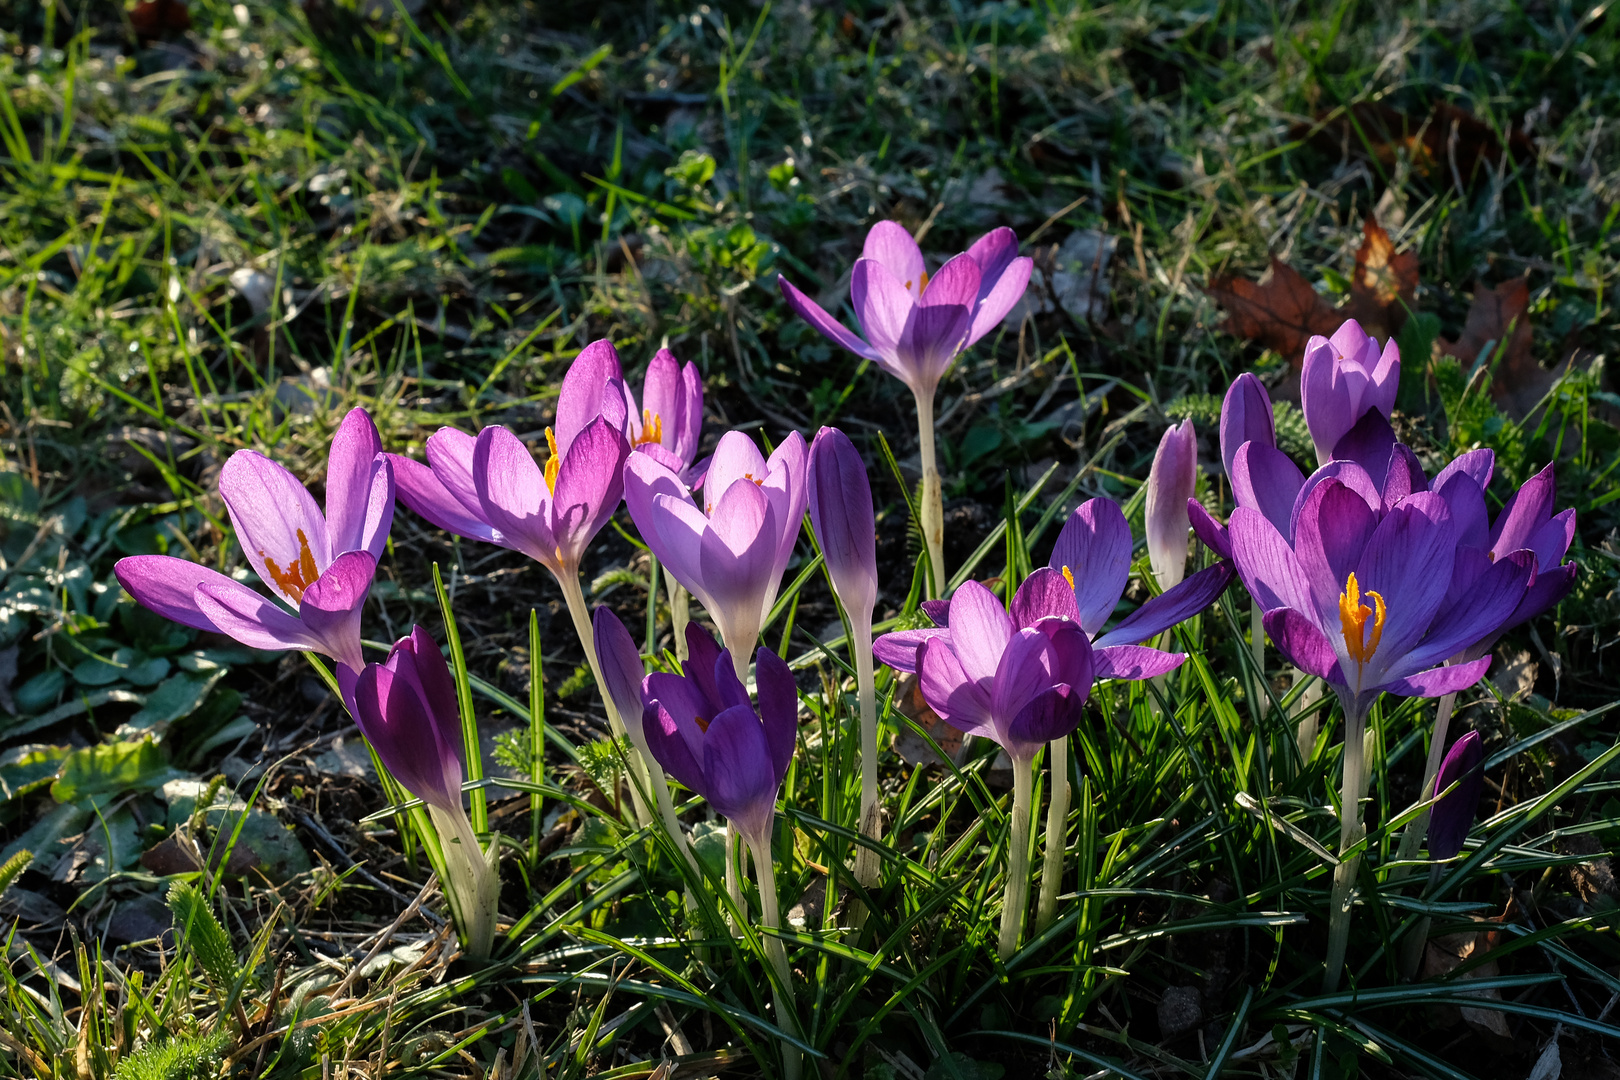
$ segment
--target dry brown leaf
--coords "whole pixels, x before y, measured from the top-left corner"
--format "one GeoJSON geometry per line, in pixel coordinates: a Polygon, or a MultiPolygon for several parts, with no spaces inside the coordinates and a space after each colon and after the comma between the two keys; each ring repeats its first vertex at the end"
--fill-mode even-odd
{"type": "MultiPolygon", "coordinates": [[[[930,735],[941,750],[959,764],[964,744],[964,733],[941,720],[929,707],[923,697],[917,676],[913,674],[906,674],[895,692],[895,708],[930,735]]],[[[926,740],[903,725],[893,738],[893,747],[907,763],[922,765],[937,763],[941,760],[926,740]]]]}
{"type": "MultiPolygon", "coordinates": [[[[1500,941],[1504,932],[1498,927],[1517,913],[1517,902],[1511,899],[1502,915],[1476,921],[1491,928],[1432,937],[1426,944],[1421,978],[1427,979],[1443,977],[1478,955],[1488,954],[1500,941]]],[[[1431,1006],[1431,1011],[1444,1022],[1455,1023],[1458,1017],[1479,1032],[1505,1040],[1512,1039],[1502,1011],[1490,1008],[1431,1006]]],[[[1496,978],[1500,972],[1494,961],[1487,960],[1458,976],[1458,981],[1496,978]]],[[[1501,1000],[1499,992],[1493,989],[1481,991],[1459,991],[1465,995],[1488,1000],[1501,1000]]]]}
{"type": "Polygon", "coordinates": [[[1497,342],[1490,361],[1494,368],[1492,394],[1498,408],[1521,420],[1536,406],[1560,373],[1542,368],[1531,354],[1532,332],[1527,313],[1529,295],[1527,279],[1519,276],[1491,288],[1478,285],[1461,334],[1455,342],[1440,339],[1440,352],[1457,358],[1467,370],[1474,363],[1487,343],[1497,342]]]}
{"type": "MultiPolygon", "coordinates": [[[[1311,124],[1296,124],[1290,133],[1292,139],[1309,141],[1320,152],[1377,163],[1387,175],[1393,171],[1403,151],[1418,175],[1431,178],[1444,185],[1466,187],[1500,164],[1504,154],[1503,142],[1489,125],[1464,109],[1445,103],[1436,104],[1426,117],[1412,117],[1384,103],[1359,102],[1349,108],[1323,113],[1311,124]]],[[[1517,161],[1533,155],[1533,144],[1523,130],[1515,129],[1508,134],[1506,152],[1517,161]]]]}

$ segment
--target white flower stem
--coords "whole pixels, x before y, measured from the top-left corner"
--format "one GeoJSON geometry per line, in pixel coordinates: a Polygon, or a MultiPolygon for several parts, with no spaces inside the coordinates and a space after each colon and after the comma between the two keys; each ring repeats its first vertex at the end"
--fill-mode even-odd
{"type": "MultiPolygon", "coordinates": [[[[797,1037],[799,1030],[796,1013],[792,974],[781,939],[769,933],[761,935],[764,952],[777,977],[771,987],[778,1026],[797,1037]]],[[[774,862],[769,831],[762,836],[746,837],[748,846],[752,851],[761,904],[760,927],[769,930],[781,929],[779,904],[774,879],[774,862]]],[[[783,1043],[783,1075],[788,1080],[797,1080],[801,1072],[802,1054],[796,1047],[783,1043]]]]}
{"type": "MultiPolygon", "coordinates": [[[[594,678],[609,721],[610,729],[615,738],[627,738],[628,732],[608,693],[594,645],[594,635],[589,612],[576,570],[559,574],[557,580],[562,590],[581,645],[594,678]]],[[[647,765],[639,750],[627,759],[633,773],[630,785],[631,796],[638,824],[645,827],[654,820],[641,792],[651,788],[647,765]]]]}
{"type": "Polygon", "coordinates": [[[1035,928],[1038,934],[1054,921],[1063,875],[1066,853],[1066,823],[1070,807],[1071,789],[1068,781],[1069,767],[1068,741],[1066,737],[1050,742],[1050,792],[1045,829],[1045,852],[1035,928]]]}
{"type": "Polygon", "coordinates": [[[1352,898],[1360,858],[1345,858],[1343,854],[1360,841],[1364,832],[1361,820],[1360,797],[1363,787],[1366,713],[1347,700],[1343,755],[1340,814],[1341,826],[1340,851],[1341,861],[1334,871],[1330,900],[1328,945],[1325,958],[1324,993],[1331,993],[1337,989],[1346,954],[1353,911],[1352,898]]]}
{"type": "Polygon", "coordinates": [[[1296,740],[1301,762],[1308,762],[1313,754],[1320,730],[1320,712],[1319,705],[1323,694],[1321,681],[1296,668],[1293,673],[1293,684],[1297,685],[1304,680],[1311,680],[1300,694],[1297,717],[1296,740]]]}
{"type": "Polygon", "coordinates": [[[1011,809],[1011,832],[1009,840],[1007,876],[1003,902],[997,953],[1004,962],[1016,951],[1023,926],[1029,886],[1029,846],[1033,793],[1033,760],[1012,760],[1014,785],[1011,809]]]}
{"type": "Polygon", "coordinates": [[[481,847],[465,810],[460,807],[446,808],[428,804],[429,815],[438,834],[444,863],[442,881],[458,925],[464,951],[475,960],[487,959],[492,947],[498,911],[499,881],[497,870],[498,842],[493,836],[487,853],[481,847]]]}
{"type": "Polygon", "coordinates": [[[727,894],[736,910],[731,922],[733,936],[741,936],[741,923],[747,919],[747,904],[741,888],[741,877],[738,866],[739,858],[746,858],[746,849],[740,849],[738,842],[739,834],[735,827],[728,821],[725,834],[725,883],[727,894]]]}
{"type": "MultiPolygon", "coordinates": [[[[875,680],[870,623],[865,620],[862,625],[853,626],[852,652],[856,668],[861,734],[861,781],[860,830],[863,835],[875,841],[881,838],[882,824],[879,798],[877,729],[878,723],[875,695],[875,680]]],[[[876,885],[880,874],[880,860],[876,851],[865,847],[857,847],[854,870],[856,879],[863,888],[870,889],[876,885]]]]}
{"type": "Polygon", "coordinates": [[[919,523],[931,562],[932,573],[927,592],[928,598],[937,599],[945,594],[947,578],[944,562],[943,541],[943,505],[941,479],[937,468],[934,420],[934,392],[931,388],[928,393],[914,392],[919,427],[919,453],[922,475],[922,487],[919,523]]]}
{"type": "Polygon", "coordinates": [[[1251,650],[1257,673],[1256,678],[1263,683],[1265,667],[1265,632],[1263,624],[1264,612],[1261,603],[1257,600],[1251,603],[1251,650]]]}
{"type": "MultiPolygon", "coordinates": [[[[1439,700],[1422,785],[1419,790],[1419,800],[1431,798],[1444,754],[1449,726],[1455,704],[1456,693],[1442,695],[1439,700]]],[[[1407,827],[1398,849],[1397,860],[1403,862],[1415,859],[1425,839],[1430,810],[1425,808],[1407,827]]]]}
{"type": "Polygon", "coordinates": [[[666,566],[664,574],[669,599],[672,621],[672,634],[677,659],[684,665],[688,657],[688,650],[686,638],[686,627],[690,620],[690,593],[674,577],[666,566]]]}

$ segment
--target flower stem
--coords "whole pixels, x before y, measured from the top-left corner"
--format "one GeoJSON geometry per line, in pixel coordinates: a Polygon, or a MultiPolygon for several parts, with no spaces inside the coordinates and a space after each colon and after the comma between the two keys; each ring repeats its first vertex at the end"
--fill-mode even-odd
{"type": "Polygon", "coordinates": [[[672,621],[672,633],[677,658],[683,665],[688,657],[688,648],[686,638],[686,627],[690,620],[690,593],[674,577],[666,567],[664,573],[666,586],[669,596],[672,621]]]}
{"type": "Polygon", "coordinates": [[[1344,858],[1343,854],[1361,840],[1363,835],[1360,808],[1364,754],[1365,711],[1356,706],[1347,694],[1340,810],[1341,830],[1340,847],[1341,861],[1335,868],[1330,896],[1329,933],[1323,989],[1326,994],[1337,989],[1346,954],[1353,910],[1352,894],[1361,858],[1344,858]]]}
{"type": "MultiPolygon", "coordinates": [[[[777,976],[772,985],[773,1002],[778,1023],[784,1031],[797,1036],[799,1031],[796,1013],[792,975],[781,939],[771,934],[761,934],[762,943],[766,956],[777,976]]],[[[779,905],[774,878],[774,862],[768,831],[762,836],[746,837],[748,846],[752,851],[761,903],[760,927],[769,930],[781,929],[779,905]]],[[[785,1042],[783,1046],[783,1073],[787,1080],[799,1080],[802,1062],[801,1051],[785,1042]]]]}
{"type": "Polygon", "coordinates": [[[725,884],[728,895],[737,911],[731,922],[733,936],[741,936],[741,923],[747,919],[747,905],[741,889],[741,877],[738,866],[739,858],[746,857],[746,850],[739,850],[738,838],[739,834],[735,827],[728,820],[725,836],[725,884]]]}
{"type": "MultiPolygon", "coordinates": [[[[875,679],[870,624],[853,626],[852,650],[856,668],[861,731],[861,777],[860,830],[863,835],[875,841],[881,838],[882,827],[878,785],[877,712],[875,698],[875,679]]],[[[880,872],[880,861],[877,852],[865,847],[857,847],[854,870],[857,882],[864,888],[870,889],[876,885],[880,872]]]]}
{"type": "Polygon", "coordinates": [[[919,427],[919,453],[922,475],[922,488],[919,523],[930,559],[932,574],[927,592],[930,600],[944,596],[947,581],[943,548],[943,507],[941,479],[937,468],[934,421],[934,392],[931,388],[928,393],[914,392],[919,427]]]}
{"type": "Polygon", "coordinates": [[[481,846],[465,811],[462,807],[446,808],[428,804],[429,815],[439,836],[444,865],[441,880],[452,907],[464,950],[470,958],[481,961],[491,953],[498,912],[499,878],[495,868],[498,855],[498,843],[492,838],[487,854],[481,846]]]}
{"type": "MultiPolygon", "coordinates": [[[[1450,722],[1456,699],[1455,692],[1440,697],[1425,768],[1423,783],[1419,790],[1419,800],[1431,798],[1444,754],[1450,722]]],[[[1426,808],[1408,825],[1398,848],[1397,859],[1403,862],[1415,859],[1425,838],[1430,811],[1426,808]]],[[[1398,868],[1399,873],[1406,868],[1398,868]]]]}
{"type": "Polygon", "coordinates": [[[1050,793],[1045,829],[1046,844],[1036,922],[1036,933],[1043,931],[1054,920],[1066,856],[1066,827],[1071,795],[1068,779],[1069,767],[1068,741],[1066,737],[1050,742],[1050,793]]]}
{"type": "MultiPolygon", "coordinates": [[[[608,693],[594,645],[594,634],[590,617],[577,572],[564,572],[557,579],[563,593],[581,645],[594,678],[609,721],[610,729],[615,738],[628,738],[624,722],[619,715],[608,693]]],[[[639,826],[647,826],[653,819],[642,792],[651,787],[646,761],[639,747],[636,754],[628,759],[633,774],[630,785],[632,800],[639,826]]]]}
{"type": "Polygon", "coordinates": [[[1011,812],[1011,834],[1009,840],[1007,877],[1003,901],[998,948],[998,954],[1003,961],[1009,959],[1017,948],[1024,921],[1024,910],[1027,905],[1029,882],[1029,845],[1033,792],[1033,760],[1019,761],[1014,758],[1012,765],[1014,784],[1011,812]]]}

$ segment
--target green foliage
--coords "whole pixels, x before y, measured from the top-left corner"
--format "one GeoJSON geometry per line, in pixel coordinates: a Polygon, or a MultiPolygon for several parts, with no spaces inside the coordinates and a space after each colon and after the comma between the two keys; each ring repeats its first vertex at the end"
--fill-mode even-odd
{"type": "Polygon", "coordinates": [[[1521,469],[1526,450],[1524,433],[1520,427],[1496,407],[1488,394],[1490,370],[1488,365],[1476,366],[1475,370],[1465,373],[1459,361],[1449,356],[1435,359],[1431,366],[1432,377],[1444,411],[1447,438],[1453,455],[1482,446],[1495,450],[1500,466],[1511,470],[1510,477],[1523,480],[1521,469]]]}
{"type": "Polygon", "coordinates": [[[20,850],[0,864],[0,895],[4,892],[27,868],[33,860],[33,853],[26,850],[20,850]]]}
{"type": "Polygon", "coordinates": [[[1274,425],[1279,449],[1298,461],[1309,463],[1315,461],[1315,449],[1302,411],[1291,403],[1279,401],[1273,404],[1274,425]]]}
{"type": "Polygon", "coordinates": [[[172,1036],[155,1043],[150,1043],[120,1060],[114,1073],[114,1080],[209,1080],[217,1074],[222,1055],[229,1041],[226,1032],[215,1031],[206,1035],[172,1036]]]}
{"type": "Polygon", "coordinates": [[[166,900],[185,941],[219,993],[228,993],[242,974],[235,951],[226,932],[219,922],[208,899],[195,885],[185,882],[175,882],[170,889],[166,900]]]}

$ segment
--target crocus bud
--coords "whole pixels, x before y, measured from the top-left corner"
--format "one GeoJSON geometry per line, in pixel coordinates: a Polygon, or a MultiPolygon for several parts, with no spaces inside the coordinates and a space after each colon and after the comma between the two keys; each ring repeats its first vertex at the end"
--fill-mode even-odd
{"type": "Polygon", "coordinates": [[[816,538],[819,544],[837,596],[853,621],[869,627],[877,592],[877,578],[873,500],[865,464],[850,439],[838,428],[822,427],[811,445],[808,470],[808,505],[816,538]]]}
{"type": "Polygon", "coordinates": [[[345,688],[358,726],[385,766],[405,788],[431,806],[461,811],[463,770],[458,708],[454,683],[439,648],[425,629],[417,625],[409,635],[394,643],[386,662],[367,664],[356,678],[340,667],[340,683],[354,678],[352,692],[345,688]]]}
{"type": "Polygon", "coordinates": [[[1190,418],[1165,430],[1150,470],[1145,508],[1145,528],[1151,566],[1162,591],[1179,584],[1184,575],[1189,546],[1188,532],[1190,520],[1187,502],[1193,496],[1196,484],[1197,456],[1196,432],[1190,418]]]}
{"type": "Polygon", "coordinates": [[[642,684],[645,672],[641,656],[629,632],[617,615],[604,606],[598,606],[592,615],[594,644],[605,684],[602,688],[623,720],[631,740],[643,754],[647,753],[641,725],[643,710],[642,684]]]}
{"type": "Polygon", "coordinates": [[[1331,338],[1313,336],[1307,343],[1301,378],[1302,407],[1320,465],[1333,459],[1340,440],[1371,410],[1377,409],[1387,421],[1392,416],[1399,383],[1400,365],[1399,348],[1392,337],[1381,353],[1376,342],[1353,320],[1347,320],[1331,338]]]}
{"type": "Polygon", "coordinates": [[[1438,860],[1453,858],[1461,850],[1474,817],[1483,783],[1483,752],[1479,735],[1471,730],[1459,738],[1447,753],[1438,772],[1432,794],[1443,792],[1455,782],[1460,781],[1454,791],[1440,799],[1431,809],[1428,830],[1428,845],[1431,858],[1438,860]]]}
{"type": "Polygon", "coordinates": [[[1272,405],[1265,387],[1255,375],[1245,372],[1234,380],[1223,401],[1220,423],[1220,449],[1225,472],[1230,477],[1233,473],[1235,455],[1244,443],[1255,441],[1271,447],[1275,447],[1275,431],[1272,405]]]}

